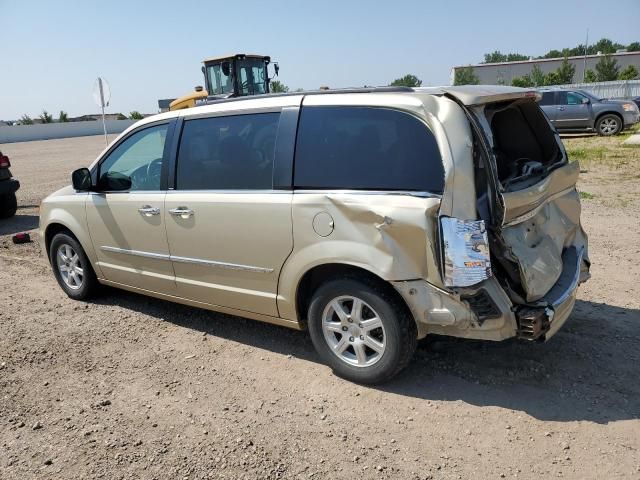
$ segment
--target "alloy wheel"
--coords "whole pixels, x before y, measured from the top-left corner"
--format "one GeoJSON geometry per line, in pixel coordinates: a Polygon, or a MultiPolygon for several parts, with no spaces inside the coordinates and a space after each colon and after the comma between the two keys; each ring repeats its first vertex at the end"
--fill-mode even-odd
{"type": "Polygon", "coordinates": [[[63,281],[70,288],[76,290],[81,288],[83,283],[84,273],[83,267],[79,255],[70,244],[61,244],[58,248],[56,256],[58,270],[63,281]]]}
{"type": "Polygon", "coordinates": [[[386,345],[386,339],[385,330],[381,319],[374,309],[361,299],[353,296],[339,296],[330,301],[325,308],[322,317],[322,329],[324,337],[332,352],[344,362],[357,367],[368,367],[378,362],[383,356],[386,345]]]}
{"type": "Polygon", "coordinates": [[[602,134],[608,135],[612,134],[616,132],[618,128],[618,121],[615,119],[610,117],[602,120],[600,124],[600,130],[602,134]]]}

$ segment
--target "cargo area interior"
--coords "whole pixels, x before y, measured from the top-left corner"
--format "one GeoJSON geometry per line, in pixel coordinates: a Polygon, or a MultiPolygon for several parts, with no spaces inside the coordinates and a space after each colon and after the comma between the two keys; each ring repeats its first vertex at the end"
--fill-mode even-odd
{"type": "Polygon", "coordinates": [[[520,101],[500,103],[486,107],[485,115],[490,123],[494,141],[494,151],[496,159],[499,180],[506,191],[524,188],[537,182],[548,172],[549,168],[561,161],[563,157],[554,134],[543,113],[537,106],[535,102],[529,99],[520,101]]]}

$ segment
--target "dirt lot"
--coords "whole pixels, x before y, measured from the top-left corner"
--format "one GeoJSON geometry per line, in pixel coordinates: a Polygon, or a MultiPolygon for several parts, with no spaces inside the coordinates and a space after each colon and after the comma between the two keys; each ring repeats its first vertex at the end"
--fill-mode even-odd
{"type": "Polygon", "coordinates": [[[229,478],[345,478],[456,479],[479,478],[640,478],[640,187],[640,149],[619,147],[621,139],[575,138],[566,141],[570,155],[584,163],[580,189],[584,198],[584,224],[589,234],[593,278],[581,289],[576,309],[566,326],[547,344],[489,343],[433,337],[422,341],[412,366],[392,383],[374,389],[337,379],[318,359],[305,333],[190,308],[110,289],[90,304],[70,301],[57,286],[38,244],[12,245],[9,234],[37,227],[37,205],[44,196],[67,183],[72,169],[88,164],[103,147],[101,136],[0,146],[12,158],[14,174],[21,180],[18,217],[0,222],[0,479],[51,478],[80,479],[93,478],[229,478]]]}

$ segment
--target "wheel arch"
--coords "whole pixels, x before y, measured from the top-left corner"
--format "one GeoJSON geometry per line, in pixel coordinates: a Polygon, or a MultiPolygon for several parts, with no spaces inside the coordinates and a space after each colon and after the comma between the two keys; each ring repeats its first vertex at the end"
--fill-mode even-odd
{"type": "Polygon", "coordinates": [[[617,117],[621,122],[621,126],[620,133],[624,128],[624,120],[623,115],[616,111],[605,111],[600,113],[596,116],[594,124],[594,128],[597,128],[597,125],[601,118],[606,115],[613,115],[617,117]]]}
{"type": "Polygon", "coordinates": [[[301,276],[296,288],[295,299],[295,305],[296,317],[303,328],[306,328],[307,320],[307,314],[310,302],[314,292],[323,284],[334,279],[345,278],[352,278],[377,287],[382,289],[404,309],[406,314],[413,318],[411,311],[405,300],[395,288],[387,281],[371,270],[361,266],[347,263],[333,262],[316,265],[310,268],[301,276]]]}

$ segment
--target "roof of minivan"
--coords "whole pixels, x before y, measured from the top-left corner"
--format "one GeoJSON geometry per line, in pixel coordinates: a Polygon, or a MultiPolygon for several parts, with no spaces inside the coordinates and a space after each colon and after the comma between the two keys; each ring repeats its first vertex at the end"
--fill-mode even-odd
{"type": "Polygon", "coordinates": [[[381,94],[391,93],[398,94],[406,93],[411,95],[416,93],[441,96],[446,95],[453,96],[465,105],[477,105],[527,97],[541,97],[541,93],[534,90],[515,87],[486,85],[466,85],[462,86],[422,87],[372,87],[306,91],[258,95],[225,99],[212,100],[206,104],[187,109],[166,112],[146,118],[134,125],[138,125],[183,115],[195,115],[214,110],[212,106],[217,106],[216,111],[249,109],[256,108],[282,107],[300,105],[301,97],[315,95],[360,94],[366,93],[381,94]]]}

